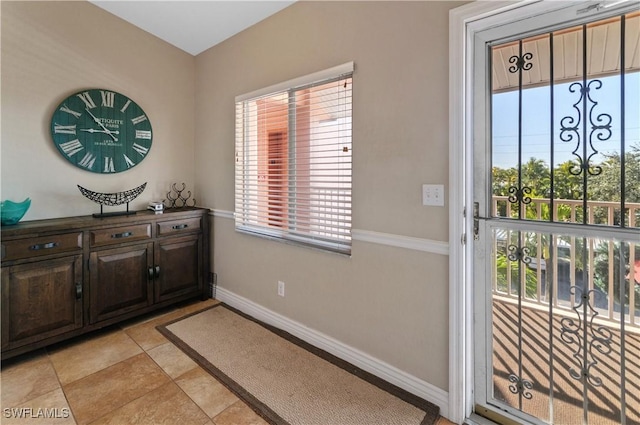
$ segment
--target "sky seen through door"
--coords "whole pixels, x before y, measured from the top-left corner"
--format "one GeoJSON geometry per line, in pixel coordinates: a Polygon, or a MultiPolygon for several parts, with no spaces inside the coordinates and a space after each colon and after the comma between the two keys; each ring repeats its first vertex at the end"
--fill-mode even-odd
{"type": "MultiPolygon", "coordinates": [[[[553,86],[554,106],[554,117],[550,117],[550,104],[551,94],[549,86],[522,89],[522,162],[527,162],[530,158],[541,159],[549,167],[551,158],[551,143],[550,134],[552,121],[554,128],[553,146],[554,152],[554,166],[576,158],[571,154],[576,147],[576,142],[563,142],[560,137],[560,121],[564,116],[575,116],[574,104],[581,98],[579,91],[573,93],[568,90],[573,81],[553,86]]],[[[513,90],[492,95],[492,137],[493,141],[492,166],[505,169],[518,166],[518,90],[513,90]]],[[[601,89],[591,91],[591,97],[598,103],[594,109],[594,114],[606,113],[612,116],[611,128],[612,136],[605,141],[594,140],[594,147],[599,153],[591,159],[598,163],[604,158],[604,154],[620,154],[621,148],[620,75],[598,78],[602,83],[601,89]]],[[[640,72],[625,73],[625,144],[627,153],[633,148],[640,149],[640,72]]]]}

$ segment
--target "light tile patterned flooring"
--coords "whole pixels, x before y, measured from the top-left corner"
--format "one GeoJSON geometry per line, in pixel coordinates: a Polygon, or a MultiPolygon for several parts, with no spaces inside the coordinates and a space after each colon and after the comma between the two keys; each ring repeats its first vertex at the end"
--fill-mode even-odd
{"type": "MultiPolygon", "coordinates": [[[[1,375],[1,401],[0,424],[69,425],[173,425],[265,425],[265,421],[215,379],[179,350],[154,328],[158,325],[218,303],[212,299],[182,305],[174,309],[128,322],[3,362],[1,375]]],[[[452,424],[441,417],[438,425],[452,424]]]]}

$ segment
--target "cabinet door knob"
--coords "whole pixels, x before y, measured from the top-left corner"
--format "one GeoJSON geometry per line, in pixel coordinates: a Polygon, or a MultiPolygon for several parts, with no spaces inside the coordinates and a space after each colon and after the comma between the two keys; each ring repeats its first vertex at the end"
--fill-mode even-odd
{"type": "Polygon", "coordinates": [[[151,280],[154,278],[154,271],[153,267],[149,267],[148,272],[148,279],[151,280]]]}
{"type": "Polygon", "coordinates": [[[82,284],[81,282],[77,282],[75,287],[76,291],[76,299],[81,299],[83,290],[82,289],[82,284]]]}
{"type": "Polygon", "coordinates": [[[156,266],[155,269],[155,277],[158,278],[159,278],[160,274],[160,266],[156,266]]]}

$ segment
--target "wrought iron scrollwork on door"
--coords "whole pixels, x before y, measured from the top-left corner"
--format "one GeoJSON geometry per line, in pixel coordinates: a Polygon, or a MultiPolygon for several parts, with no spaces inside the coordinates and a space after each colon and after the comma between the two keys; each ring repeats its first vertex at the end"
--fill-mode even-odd
{"type": "Polygon", "coordinates": [[[561,319],[561,340],[568,346],[575,346],[573,357],[579,366],[579,371],[573,367],[569,368],[569,374],[574,380],[585,381],[594,386],[598,387],[602,385],[602,379],[592,374],[591,369],[598,364],[594,351],[607,356],[611,351],[612,333],[608,328],[595,324],[594,320],[599,314],[591,303],[591,295],[597,292],[593,290],[585,291],[580,287],[572,286],[570,290],[578,302],[573,308],[578,317],[577,321],[568,317],[561,319]]]}
{"type": "Polygon", "coordinates": [[[533,66],[532,62],[528,62],[533,59],[533,54],[529,52],[524,54],[518,56],[518,55],[511,56],[509,59],[509,63],[514,64],[508,68],[510,73],[515,73],[521,70],[530,70],[533,66]]]}
{"type": "Polygon", "coordinates": [[[521,247],[514,245],[509,245],[508,249],[510,253],[507,258],[512,261],[521,261],[525,264],[531,263],[530,250],[528,247],[521,247]]]}
{"type": "Polygon", "coordinates": [[[572,175],[580,176],[585,170],[589,175],[596,176],[602,173],[602,169],[599,165],[591,166],[589,161],[600,152],[594,146],[594,139],[601,142],[610,139],[612,135],[611,127],[612,119],[611,115],[606,113],[596,113],[595,109],[598,104],[592,96],[592,90],[600,90],[603,84],[601,80],[594,79],[588,82],[574,82],[568,87],[571,93],[579,92],[581,97],[572,105],[576,112],[576,117],[570,115],[563,117],[560,121],[560,139],[567,143],[576,142],[575,148],[572,153],[577,159],[578,164],[569,170],[572,175]],[[581,140],[581,129],[586,140],[581,140]],[[582,156],[579,152],[582,147],[582,156]]]}
{"type": "Polygon", "coordinates": [[[510,374],[508,379],[511,383],[509,386],[509,390],[514,394],[521,394],[525,399],[529,400],[533,398],[532,394],[529,390],[533,389],[533,383],[530,381],[517,376],[514,374],[510,374]]]}
{"type": "Polygon", "coordinates": [[[510,194],[508,198],[509,202],[514,203],[518,203],[527,204],[531,203],[532,199],[529,195],[532,193],[532,188],[525,186],[519,188],[515,186],[509,187],[509,194],[510,194]]]}
{"type": "MultiPolygon", "coordinates": [[[[509,388],[510,392],[521,396],[520,401],[520,406],[522,406],[522,398],[529,400],[533,399],[533,395],[529,390],[533,390],[533,383],[529,380],[523,378],[522,354],[523,350],[522,343],[522,325],[521,308],[519,308],[518,327],[518,345],[519,357],[518,366],[519,374],[511,373],[508,378],[510,383],[509,388]]],[[[507,258],[511,261],[519,263],[519,273],[522,273],[523,267],[531,263],[532,259],[530,256],[530,248],[525,246],[510,244],[507,248],[509,252],[507,258]]],[[[520,292],[519,300],[523,299],[520,292]]]]}
{"type": "MultiPolygon", "coordinates": [[[[508,62],[512,64],[508,69],[509,72],[513,74],[518,73],[519,83],[519,95],[521,96],[522,91],[522,71],[530,71],[533,67],[533,63],[531,62],[534,56],[531,52],[522,53],[522,41],[519,45],[520,54],[511,56],[508,62]]],[[[532,187],[523,186],[522,181],[522,176],[519,174],[517,185],[509,188],[509,194],[508,201],[513,204],[517,203],[521,205],[531,203],[531,197],[529,196],[532,192],[532,187]]],[[[520,171],[522,168],[522,135],[519,134],[518,141],[518,167],[520,171]]],[[[522,108],[519,104],[519,121],[522,121],[522,108]]],[[[522,126],[519,124],[519,132],[521,131],[522,126]]],[[[521,102],[521,97],[520,98],[519,102],[521,102]]]]}

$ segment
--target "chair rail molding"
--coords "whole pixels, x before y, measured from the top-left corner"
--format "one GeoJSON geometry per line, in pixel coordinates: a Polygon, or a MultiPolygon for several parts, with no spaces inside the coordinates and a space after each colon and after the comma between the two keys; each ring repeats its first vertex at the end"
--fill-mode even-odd
{"type": "MultiPolygon", "coordinates": [[[[449,255],[449,243],[447,242],[401,235],[366,230],[356,229],[352,229],[352,240],[357,241],[373,243],[401,248],[416,250],[441,255],[449,255]]],[[[234,212],[226,210],[212,209],[212,215],[215,217],[234,220],[234,212]]]]}
{"type": "Polygon", "coordinates": [[[210,215],[212,215],[216,217],[224,218],[233,220],[235,218],[234,213],[233,211],[214,209],[212,207],[210,215]]]}
{"type": "Polygon", "coordinates": [[[415,250],[444,255],[449,255],[449,243],[441,241],[427,239],[386,233],[356,229],[352,229],[352,240],[379,244],[415,250]]]}

